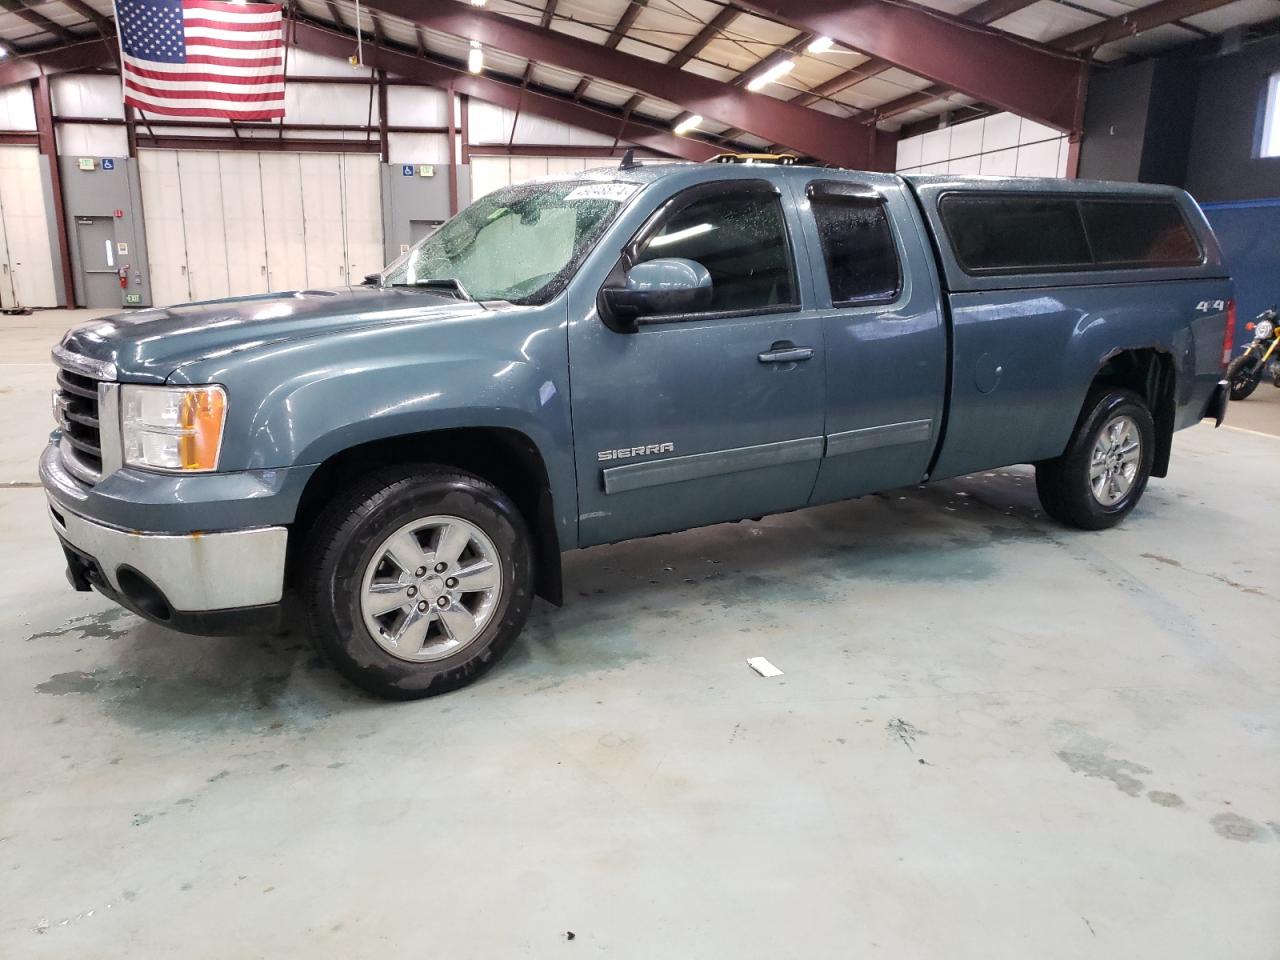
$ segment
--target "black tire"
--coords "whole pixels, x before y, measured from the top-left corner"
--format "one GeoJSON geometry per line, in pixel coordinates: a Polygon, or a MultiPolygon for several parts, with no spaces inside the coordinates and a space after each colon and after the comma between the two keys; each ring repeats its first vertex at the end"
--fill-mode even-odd
{"type": "Polygon", "coordinates": [[[519,634],[529,614],[533,597],[533,557],[528,529],[517,507],[503,492],[483,478],[434,464],[379,469],[333,500],[319,516],[306,543],[301,591],[307,605],[312,637],[319,649],[343,674],[366,691],[388,699],[409,700],[448,692],[475,680],[504,654],[519,634]],[[460,517],[482,529],[498,552],[503,587],[491,618],[475,639],[447,658],[431,662],[412,662],[391,654],[375,641],[361,614],[360,595],[364,573],[375,552],[387,537],[409,522],[433,515],[460,517]]]}
{"type": "Polygon", "coordinates": [[[1263,372],[1257,358],[1251,352],[1242,355],[1231,362],[1226,373],[1226,378],[1229,382],[1230,396],[1231,401],[1244,400],[1252,394],[1260,383],[1263,372]]]}
{"type": "Polygon", "coordinates": [[[1114,526],[1130,513],[1141,498],[1149,479],[1153,461],[1155,440],[1154,421],[1146,403],[1135,393],[1129,390],[1103,387],[1090,392],[1074,432],[1065,451],[1060,457],[1036,464],[1036,487],[1042,506],[1049,515],[1063,524],[1087,530],[1099,530],[1114,526]],[[1104,505],[1095,497],[1090,484],[1090,461],[1094,445],[1103,428],[1122,414],[1132,419],[1138,430],[1141,448],[1135,479],[1126,494],[1113,505],[1104,505]]]}

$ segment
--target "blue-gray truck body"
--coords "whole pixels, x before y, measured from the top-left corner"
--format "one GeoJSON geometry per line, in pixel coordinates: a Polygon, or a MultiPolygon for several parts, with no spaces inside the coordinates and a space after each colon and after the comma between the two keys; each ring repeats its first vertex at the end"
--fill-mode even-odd
{"type": "Polygon", "coordinates": [[[1154,473],[1164,475],[1172,431],[1222,414],[1223,343],[1232,286],[1213,235],[1194,200],[1173,188],[1079,182],[899,176],[792,166],[663,164],[591,171],[568,178],[584,184],[622,184],[617,213],[554,296],[537,305],[459,300],[452,291],[369,286],[240,298],[120,314],[71,330],[55,351],[65,397],[94,397],[99,456],[68,440],[65,420],[41,458],[41,477],[78,586],[94,585],[141,613],[188,630],[220,629],[241,611],[271,612],[286,593],[289,566],[331,464],[381,458],[393,447],[413,462],[431,462],[482,444],[486,462],[511,460],[502,473],[538,541],[539,591],[558,600],[558,555],[564,550],[783,511],[1064,453],[1092,383],[1118,357],[1139,358],[1150,386],[1159,441],[1154,473]],[[769,309],[714,313],[621,327],[601,316],[601,294],[635,237],[670,203],[690,190],[769,191],[781,202],[795,302],[769,309]],[[1172,265],[1058,266],[1043,271],[966,269],[944,222],[945,204],[977,194],[1173,203],[1195,240],[1197,255],[1172,265]],[[188,475],[125,466],[120,451],[120,384],[221,384],[226,393],[226,419],[215,471],[188,475]],[[870,198],[886,213],[900,280],[881,300],[834,303],[813,204],[823,193],[870,198]],[[163,610],[132,594],[137,575],[161,591],[163,610]]]}

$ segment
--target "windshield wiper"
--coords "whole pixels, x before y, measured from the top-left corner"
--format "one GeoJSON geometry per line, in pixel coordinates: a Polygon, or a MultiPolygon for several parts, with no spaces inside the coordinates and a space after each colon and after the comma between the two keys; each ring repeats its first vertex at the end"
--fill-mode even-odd
{"type": "Polygon", "coordinates": [[[389,285],[394,288],[436,288],[449,291],[455,294],[458,299],[471,301],[475,299],[456,278],[424,278],[411,283],[394,283],[389,285]]]}

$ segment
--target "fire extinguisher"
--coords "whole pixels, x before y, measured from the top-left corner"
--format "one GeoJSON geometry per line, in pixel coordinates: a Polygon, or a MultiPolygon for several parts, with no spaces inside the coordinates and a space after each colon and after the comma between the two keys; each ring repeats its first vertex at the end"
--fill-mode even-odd
{"type": "Polygon", "coordinates": [[[121,289],[127,289],[128,287],[129,264],[124,264],[118,271],[118,276],[121,289]]]}

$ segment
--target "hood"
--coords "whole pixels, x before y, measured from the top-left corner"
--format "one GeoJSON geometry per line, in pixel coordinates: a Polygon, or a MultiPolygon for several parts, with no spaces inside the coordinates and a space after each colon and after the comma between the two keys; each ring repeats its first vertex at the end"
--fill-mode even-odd
{"type": "Polygon", "coordinates": [[[181,364],[277,342],[377,325],[456,318],[486,310],[481,304],[458,300],[449,295],[408,288],[387,289],[361,286],[249,296],[135,311],[105,317],[70,330],[62,340],[63,349],[92,359],[115,364],[120,380],[162,382],[181,364]]]}

